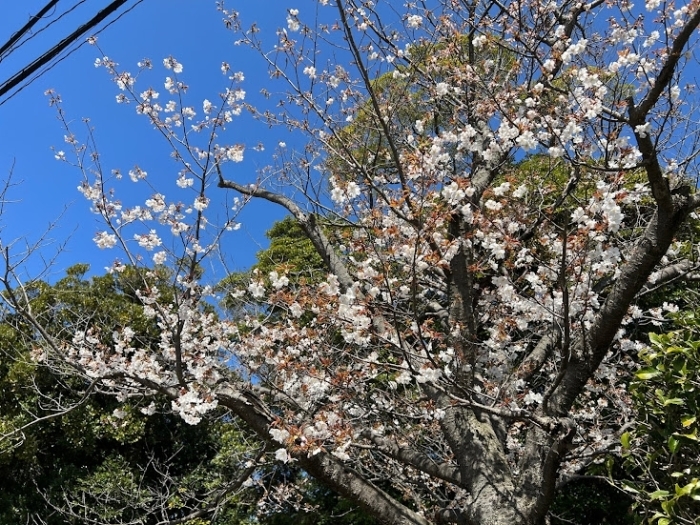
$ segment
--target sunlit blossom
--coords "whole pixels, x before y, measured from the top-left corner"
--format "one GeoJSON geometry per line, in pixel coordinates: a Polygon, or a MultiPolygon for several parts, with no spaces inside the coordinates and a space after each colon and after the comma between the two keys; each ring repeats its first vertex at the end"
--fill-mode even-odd
{"type": "Polygon", "coordinates": [[[117,241],[116,235],[108,232],[100,232],[93,239],[98,248],[102,249],[106,249],[114,247],[116,245],[117,241]]]}

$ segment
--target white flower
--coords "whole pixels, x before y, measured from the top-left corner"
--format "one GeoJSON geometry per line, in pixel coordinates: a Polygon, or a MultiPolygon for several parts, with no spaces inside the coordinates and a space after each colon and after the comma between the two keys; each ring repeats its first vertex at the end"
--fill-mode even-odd
{"type": "Polygon", "coordinates": [[[279,429],[273,428],[268,431],[272,439],[279,443],[284,443],[288,439],[290,435],[288,431],[284,429],[279,429]]]}
{"type": "Polygon", "coordinates": [[[243,162],[243,156],[244,148],[241,144],[226,148],[226,156],[230,161],[235,162],[243,162]]]}
{"type": "Polygon", "coordinates": [[[111,248],[116,245],[117,239],[115,235],[107,232],[100,232],[93,239],[97,246],[101,249],[111,248]]]}
{"type": "Polygon", "coordinates": [[[154,213],[159,213],[165,210],[166,206],[163,194],[158,194],[153,195],[152,198],[146,200],[145,203],[154,213]]]}
{"type": "Polygon", "coordinates": [[[459,188],[459,185],[454,181],[443,188],[441,192],[442,196],[446,199],[449,204],[455,204],[462,200],[465,196],[465,192],[459,188]]]}
{"type": "Polygon", "coordinates": [[[538,393],[529,392],[525,395],[524,399],[525,405],[529,405],[537,403],[537,404],[541,403],[543,398],[542,394],[538,393]]]}
{"type": "Polygon", "coordinates": [[[411,28],[416,29],[420,27],[422,25],[423,19],[420,15],[410,15],[407,19],[407,25],[411,28]]]}
{"type": "Polygon", "coordinates": [[[487,39],[486,35],[479,35],[473,38],[473,44],[476,49],[480,49],[486,43],[487,39]]]}
{"type": "Polygon", "coordinates": [[[551,157],[556,158],[562,157],[564,155],[565,151],[561,146],[553,146],[548,149],[548,152],[551,157]]]}
{"type": "Polygon", "coordinates": [[[547,73],[551,72],[555,67],[556,66],[556,62],[552,59],[547,59],[541,66],[543,71],[547,73]]]}
{"type": "Polygon", "coordinates": [[[265,294],[265,289],[262,283],[258,282],[251,282],[248,287],[248,290],[254,298],[262,298],[265,294]]]}
{"type": "Polygon", "coordinates": [[[316,77],[316,68],[312,66],[308,66],[304,68],[303,73],[313,79],[316,77]]]}
{"type": "Polygon", "coordinates": [[[517,137],[516,142],[518,144],[526,151],[532,150],[536,148],[538,143],[536,138],[532,132],[528,130],[524,132],[519,136],[517,137]]]}
{"type": "Polygon", "coordinates": [[[293,317],[298,318],[303,314],[303,310],[300,305],[296,302],[295,302],[289,307],[290,313],[291,313],[293,317]]]}
{"type": "Polygon", "coordinates": [[[573,57],[582,53],[586,49],[587,43],[587,39],[582,39],[575,44],[573,44],[561,55],[561,59],[565,64],[570,63],[573,57]]]}
{"type": "Polygon", "coordinates": [[[527,195],[528,191],[527,185],[523,184],[517,188],[512,194],[515,198],[519,199],[523,198],[527,195]]]}
{"type": "Polygon", "coordinates": [[[647,136],[651,128],[651,124],[652,123],[648,122],[646,124],[640,125],[635,126],[635,134],[637,134],[642,138],[648,137],[647,136]]]}
{"type": "Polygon", "coordinates": [[[449,93],[450,85],[444,82],[439,82],[441,83],[436,84],[436,94],[439,96],[445,96],[449,93]]]}
{"type": "Polygon", "coordinates": [[[346,188],[346,192],[348,199],[352,199],[359,196],[361,192],[359,185],[353,181],[349,182],[346,188]]]}
{"type": "Polygon", "coordinates": [[[670,88],[672,89],[670,90],[671,96],[671,101],[674,102],[678,100],[680,96],[680,87],[676,85],[670,88]]]}
{"type": "Polygon", "coordinates": [[[411,383],[412,377],[409,371],[407,370],[403,370],[399,375],[394,378],[394,382],[397,384],[404,385],[411,383]]]}
{"type": "Polygon", "coordinates": [[[166,69],[172,69],[174,73],[178,74],[183,71],[183,66],[178,61],[171,56],[170,57],[163,59],[163,63],[166,69]]]}
{"type": "Polygon", "coordinates": [[[654,45],[658,40],[660,36],[658,31],[652,31],[646,41],[644,42],[643,47],[650,47],[654,45]]]}
{"type": "Polygon", "coordinates": [[[167,253],[164,251],[160,251],[156,253],[155,253],[153,257],[153,263],[157,265],[161,265],[165,263],[167,259],[167,253]]]}
{"type": "Polygon", "coordinates": [[[299,11],[298,9],[289,9],[289,15],[287,18],[287,24],[290,31],[295,32],[300,30],[300,24],[297,18],[299,11]]]}
{"type": "Polygon", "coordinates": [[[186,423],[193,425],[199,423],[205,413],[213,409],[218,405],[218,401],[214,398],[203,399],[199,393],[192,390],[188,390],[177,399],[172,401],[171,405],[174,411],[178,413],[186,423]]]}
{"type": "Polygon", "coordinates": [[[420,369],[419,374],[416,378],[417,382],[422,384],[427,383],[432,383],[438,380],[442,375],[442,369],[436,369],[426,366],[420,369]]]}
{"type": "Polygon", "coordinates": [[[130,179],[134,182],[136,182],[139,180],[145,179],[147,175],[146,171],[137,166],[136,166],[131,170],[129,172],[130,179]]]}
{"type": "Polygon", "coordinates": [[[495,201],[491,199],[490,199],[485,202],[485,207],[490,210],[495,211],[499,211],[504,206],[499,202],[495,201]]]}
{"type": "Polygon", "coordinates": [[[178,178],[176,182],[177,186],[181,188],[185,188],[193,186],[194,182],[195,181],[191,178],[187,178],[183,176],[182,176],[178,178]]]}
{"type": "Polygon", "coordinates": [[[156,411],[156,407],[154,402],[152,402],[146,407],[140,408],[140,412],[148,416],[153,415],[156,411]]]}
{"type": "Polygon", "coordinates": [[[125,90],[133,86],[136,80],[127,72],[123,72],[125,73],[118,74],[114,79],[118,86],[120,90],[125,90]]]}
{"type": "Polygon", "coordinates": [[[285,449],[281,448],[282,449],[278,449],[275,453],[275,459],[284,463],[288,463],[291,459],[285,449]]]}
{"type": "Polygon", "coordinates": [[[270,279],[272,287],[278,290],[288,285],[290,281],[286,275],[279,276],[278,272],[273,271],[268,274],[270,279]]]}
{"type": "Polygon", "coordinates": [[[161,245],[162,243],[161,239],[157,235],[155,230],[151,230],[148,234],[135,234],[134,238],[142,248],[144,248],[149,251],[153,250],[156,247],[161,245]]]}
{"type": "Polygon", "coordinates": [[[663,310],[667,311],[671,313],[676,313],[679,311],[679,307],[675,304],[666,302],[664,302],[662,306],[663,310]]]}
{"type": "Polygon", "coordinates": [[[207,208],[207,207],[209,203],[209,199],[203,196],[198,196],[195,200],[193,207],[198,211],[202,211],[207,208]]]}
{"type": "Polygon", "coordinates": [[[500,197],[504,196],[508,191],[510,188],[510,184],[509,182],[505,182],[500,185],[494,188],[493,191],[495,196],[500,197]]]}

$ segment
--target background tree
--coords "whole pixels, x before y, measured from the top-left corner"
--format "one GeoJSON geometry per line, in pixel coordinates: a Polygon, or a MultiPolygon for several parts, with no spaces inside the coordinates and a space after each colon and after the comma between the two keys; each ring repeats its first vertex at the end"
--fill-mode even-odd
{"type": "Polygon", "coordinates": [[[304,233],[297,221],[293,217],[289,216],[277,222],[265,233],[270,243],[266,249],[259,251],[256,255],[257,261],[248,272],[235,272],[228,276],[219,283],[219,288],[224,292],[222,306],[230,310],[234,316],[241,314],[236,309],[244,306],[246,302],[237,297],[236,291],[249,285],[252,275],[259,275],[269,279],[282,275],[289,275],[292,281],[298,285],[303,285],[313,282],[319,282],[325,275],[323,262],[304,233]]]}
{"type": "Polygon", "coordinates": [[[686,311],[675,318],[675,329],[667,333],[651,335],[651,346],[640,353],[642,368],[636,372],[631,388],[638,419],[634,428],[622,436],[623,453],[627,460],[629,480],[624,487],[636,497],[643,516],[650,521],[665,525],[672,523],[695,523],[700,512],[700,470],[696,462],[700,451],[700,439],[698,435],[698,415],[700,411],[698,394],[700,363],[700,340],[698,336],[698,321],[694,311],[686,311]]]}
{"type": "MultiPolygon", "coordinates": [[[[5,475],[0,481],[0,520],[7,523],[169,523],[202,517],[210,523],[244,523],[254,507],[254,497],[237,494],[241,484],[234,482],[247,461],[253,461],[258,451],[234,425],[223,421],[225,413],[196,427],[171,414],[168,399],[145,400],[134,396],[121,402],[99,393],[100,387],[32,360],[30,355],[38,343],[38,335],[21,317],[5,312],[0,331],[0,407],[0,464],[5,475]]],[[[143,314],[143,306],[132,285],[141,282],[137,270],[130,268],[100,277],[86,278],[87,265],[77,265],[69,269],[66,276],[53,285],[42,282],[28,283],[24,289],[30,309],[44,331],[57,339],[80,332],[93,323],[114,331],[129,327],[141,343],[155,351],[161,329],[143,314]]],[[[168,287],[167,273],[162,272],[149,281],[154,285],[159,282],[165,294],[168,287]]]]}

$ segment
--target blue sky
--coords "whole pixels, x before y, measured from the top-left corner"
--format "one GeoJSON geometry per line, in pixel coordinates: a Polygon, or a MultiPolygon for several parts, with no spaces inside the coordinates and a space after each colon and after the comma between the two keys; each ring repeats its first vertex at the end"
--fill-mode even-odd
{"type": "MultiPolygon", "coordinates": [[[[0,179],[5,179],[12,169],[12,181],[18,183],[9,194],[10,203],[1,219],[0,239],[5,247],[14,241],[13,253],[19,253],[25,242],[36,243],[50,224],[58,219],[57,226],[42,243],[44,247],[24,266],[27,276],[35,276],[55,254],[59,255],[44,278],[55,281],[73,263],[88,262],[98,274],[119,255],[111,251],[99,251],[91,240],[96,232],[103,229],[76,188],[82,177],[78,171],[55,160],[51,147],[64,149],[62,128],[44,93],[49,87],[61,94],[66,113],[81,132],[80,119],[89,116],[97,138],[102,163],[107,169],[118,168],[125,172],[136,164],[147,170],[154,185],[173,184],[177,170],[164,143],[144,118],[136,115],[133,107],[115,104],[116,87],[104,70],[93,65],[100,52],[92,46],[84,45],[17,95],[0,106],[0,179]]],[[[224,28],[214,0],[145,0],[99,36],[99,44],[104,53],[133,72],[136,62],[148,56],[157,65],[170,54],[184,64],[184,80],[191,84],[193,100],[214,99],[224,85],[219,67],[224,60],[247,75],[243,86],[252,102],[257,102],[255,94],[268,83],[266,69],[258,57],[240,46],[233,46],[235,35],[224,28]]],[[[264,233],[275,220],[284,216],[283,211],[268,205],[250,205],[241,216],[242,228],[227,239],[225,258],[230,268],[243,269],[253,264],[255,252],[266,245],[264,233]]],[[[94,0],[86,2],[53,31],[39,35],[0,64],[0,76],[3,80],[107,4],[108,0],[94,0]]],[[[278,137],[260,124],[243,121],[228,130],[228,141],[246,143],[246,161],[235,167],[253,181],[255,169],[267,163],[278,137]],[[257,154],[250,149],[259,141],[266,142],[267,152],[257,154]]],[[[226,7],[238,10],[246,22],[257,22],[266,32],[284,26],[288,7],[311,11],[315,2],[304,0],[293,6],[277,0],[252,1],[230,0],[226,7]]],[[[3,42],[45,4],[45,0],[27,0],[22,2],[11,2],[4,8],[0,37],[3,42]]],[[[161,69],[149,78],[161,89],[165,71],[161,69]]],[[[284,137],[289,146],[302,146],[304,137],[284,137]]],[[[129,184],[118,187],[123,199],[128,196],[129,184]]],[[[64,0],[66,8],[78,2],[64,0]]]]}

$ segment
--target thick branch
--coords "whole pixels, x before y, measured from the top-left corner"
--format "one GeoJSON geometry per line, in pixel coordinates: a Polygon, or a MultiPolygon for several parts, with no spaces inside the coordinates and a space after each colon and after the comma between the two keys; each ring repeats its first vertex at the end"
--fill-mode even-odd
{"type": "Polygon", "coordinates": [[[671,244],[676,233],[690,211],[687,200],[677,206],[675,212],[669,215],[656,213],[646,228],[644,234],[637,244],[629,260],[622,266],[620,274],[589,330],[579,332],[572,346],[572,355],[562,382],[550,399],[550,406],[552,413],[562,415],[567,413],[588,380],[603,360],[632,301],[643,288],[649,276],[658,265],[671,244]]]}
{"type": "Polygon", "coordinates": [[[543,365],[547,358],[560,343],[561,339],[561,329],[555,325],[544,334],[530,354],[525,358],[516,371],[515,375],[518,379],[529,380],[543,365]]]}
{"type": "Polygon", "coordinates": [[[447,463],[437,463],[432,459],[425,455],[407,446],[401,446],[388,438],[377,436],[373,436],[370,431],[365,431],[362,435],[372,441],[372,443],[378,447],[379,451],[389,456],[413,467],[432,476],[439,478],[459,486],[461,481],[459,469],[447,463]]]}
{"type": "Polygon", "coordinates": [[[346,289],[352,287],[353,281],[346,267],[336,253],[321,227],[317,222],[314,215],[306,213],[292,200],[285,196],[254,185],[246,186],[224,178],[220,166],[216,165],[219,177],[218,187],[234,190],[244,195],[263,199],[281,206],[288,210],[297,220],[321,257],[329,269],[338,279],[341,285],[346,289]]]}
{"type": "Polygon", "coordinates": [[[440,422],[441,428],[459,467],[461,486],[467,490],[471,497],[469,503],[465,505],[464,510],[467,519],[475,523],[485,523],[487,518],[492,515],[494,508],[502,509],[502,522],[523,522],[522,516],[518,516],[514,502],[514,487],[512,475],[500,440],[496,434],[489,418],[470,408],[454,405],[450,397],[432,388],[425,386],[429,395],[445,408],[445,414],[440,422]]]}
{"type": "Polygon", "coordinates": [[[672,207],[672,196],[668,181],[663,175],[655,145],[649,132],[643,132],[637,131],[636,127],[645,124],[648,114],[658,102],[661,95],[668,87],[672,80],[682,53],[694,31],[700,23],[700,9],[698,9],[688,21],[679,33],[674,41],[666,61],[651,88],[640,104],[635,105],[631,96],[628,100],[629,125],[633,128],[637,143],[642,156],[654,198],[661,210],[670,211],[672,207]]]}
{"type": "MultiPolygon", "coordinates": [[[[292,454],[304,470],[333,490],[366,508],[385,523],[393,525],[430,525],[429,521],[400,503],[360,475],[343,464],[326,451],[324,450],[312,455],[304,451],[292,454]]],[[[252,396],[247,397],[237,391],[231,390],[219,396],[220,403],[246,422],[259,437],[269,443],[273,443],[269,431],[273,422],[273,417],[261,401],[252,396]]]]}
{"type": "Polygon", "coordinates": [[[299,464],[310,474],[333,490],[359,504],[368,510],[382,522],[391,525],[430,525],[429,521],[424,517],[398,502],[390,496],[354,471],[346,467],[328,453],[320,453],[313,456],[299,459],[299,464]]]}
{"type": "Polygon", "coordinates": [[[654,81],[653,85],[645,97],[638,106],[634,108],[634,112],[630,111],[630,120],[632,125],[643,123],[648,114],[658,101],[661,95],[668,87],[673,78],[675,72],[684,49],[687,45],[691,36],[700,23],[700,10],[698,8],[679,33],[674,41],[665,63],[658,75],[654,81]]]}
{"type": "MultiPolygon", "coordinates": [[[[653,196],[660,210],[668,212],[673,208],[671,189],[668,180],[664,176],[658,157],[658,153],[649,133],[648,132],[642,133],[635,129],[634,134],[644,162],[644,167],[649,181],[653,196]]],[[[644,119],[634,115],[637,113],[630,98],[628,102],[630,109],[630,126],[635,127],[644,123],[644,119]]]]}
{"type": "Polygon", "coordinates": [[[664,286],[673,281],[680,280],[694,280],[696,275],[695,273],[699,268],[697,264],[688,260],[684,260],[666,267],[656,272],[654,281],[646,284],[640,293],[642,295],[652,292],[664,286]]]}

